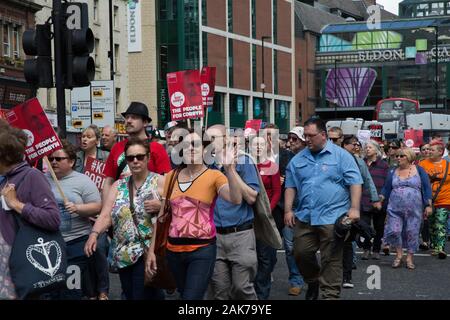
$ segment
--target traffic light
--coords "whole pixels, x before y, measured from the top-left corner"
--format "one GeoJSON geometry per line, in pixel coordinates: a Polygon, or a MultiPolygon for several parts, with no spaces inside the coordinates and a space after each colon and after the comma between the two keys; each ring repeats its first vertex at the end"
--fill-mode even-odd
{"type": "Polygon", "coordinates": [[[53,87],[53,75],[51,51],[51,40],[52,36],[50,28],[50,24],[38,24],[35,29],[26,30],[23,34],[22,41],[23,49],[26,55],[33,56],[37,56],[34,58],[25,60],[24,67],[24,74],[27,82],[37,87],[49,88],[53,87]]]}
{"type": "Polygon", "coordinates": [[[84,28],[82,29],[66,29],[65,32],[66,49],[65,60],[65,79],[64,84],[65,88],[70,89],[77,87],[81,87],[88,86],[95,76],[95,63],[93,58],[88,55],[94,50],[94,36],[92,30],[89,28],[84,28]]]}

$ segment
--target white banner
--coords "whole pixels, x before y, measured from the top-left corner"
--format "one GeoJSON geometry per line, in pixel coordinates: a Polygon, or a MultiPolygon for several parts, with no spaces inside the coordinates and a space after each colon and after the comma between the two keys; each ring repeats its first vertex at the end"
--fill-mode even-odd
{"type": "Polygon", "coordinates": [[[101,80],[97,81],[91,81],[91,92],[92,114],[92,119],[93,123],[99,127],[103,128],[107,125],[114,127],[115,119],[115,95],[114,82],[111,80],[106,80],[102,81],[101,80]]]}
{"type": "Polygon", "coordinates": [[[141,31],[141,0],[134,0],[132,1],[128,1],[127,8],[127,14],[128,36],[128,52],[142,52],[141,31]]]}
{"type": "Polygon", "coordinates": [[[72,120],[67,128],[75,131],[80,131],[88,127],[91,123],[91,100],[90,87],[89,86],[85,87],[74,88],[71,92],[71,112],[72,120]]]}

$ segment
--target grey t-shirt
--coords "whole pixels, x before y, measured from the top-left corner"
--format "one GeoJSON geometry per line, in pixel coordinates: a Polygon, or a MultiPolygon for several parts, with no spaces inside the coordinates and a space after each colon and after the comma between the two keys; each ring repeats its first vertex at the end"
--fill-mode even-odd
{"type": "MultiPolygon", "coordinates": [[[[101,201],[100,193],[92,180],[86,175],[73,171],[73,172],[59,180],[59,182],[64,193],[68,200],[76,204],[84,204],[101,201]]],[[[67,242],[89,234],[92,226],[88,217],[82,217],[77,214],[70,214],[65,208],[64,202],[57,188],[55,183],[49,173],[46,176],[51,186],[52,191],[56,198],[61,216],[60,230],[65,241],[67,242]]]]}

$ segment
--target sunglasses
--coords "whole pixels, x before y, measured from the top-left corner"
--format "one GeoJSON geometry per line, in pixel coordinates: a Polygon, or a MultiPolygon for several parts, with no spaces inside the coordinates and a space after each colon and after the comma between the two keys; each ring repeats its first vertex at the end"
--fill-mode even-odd
{"type": "Polygon", "coordinates": [[[290,136],[289,135],[288,140],[295,142],[296,142],[300,139],[298,137],[290,136]]]}
{"type": "Polygon", "coordinates": [[[394,157],[399,158],[403,158],[407,156],[405,155],[397,155],[394,157]]]}
{"type": "Polygon", "coordinates": [[[395,150],[399,149],[399,147],[395,146],[389,146],[390,149],[394,149],[395,150]]]}
{"type": "Polygon", "coordinates": [[[125,157],[128,162],[133,162],[135,158],[136,159],[139,161],[143,161],[147,155],[148,154],[139,154],[135,155],[129,155],[125,156],[125,157]]]}
{"type": "Polygon", "coordinates": [[[338,140],[342,138],[343,137],[334,137],[329,139],[333,141],[333,142],[337,142],[338,140]]]}
{"type": "Polygon", "coordinates": [[[68,159],[68,157],[48,157],[49,162],[53,162],[55,160],[58,162],[62,161],[60,160],[68,159]]]}

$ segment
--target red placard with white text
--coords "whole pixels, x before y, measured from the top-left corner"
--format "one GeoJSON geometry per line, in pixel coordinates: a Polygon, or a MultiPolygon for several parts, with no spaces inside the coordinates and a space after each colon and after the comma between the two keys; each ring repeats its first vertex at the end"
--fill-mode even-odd
{"type": "Polygon", "coordinates": [[[62,148],[61,141],[51,125],[44,111],[37,98],[33,98],[5,112],[6,119],[11,126],[22,129],[28,137],[28,141],[25,152],[26,157],[29,162],[34,162],[62,148]]]}
{"type": "Polygon", "coordinates": [[[200,72],[197,70],[186,70],[167,74],[167,82],[170,101],[171,115],[172,121],[176,121],[194,118],[203,118],[203,106],[200,82],[200,72]]]}
{"type": "Polygon", "coordinates": [[[247,120],[245,124],[245,128],[244,132],[247,136],[248,135],[252,133],[254,134],[256,133],[260,130],[262,122],[262,119],[250,119],[252,120],[247,120]]]}
{"type": "Polygon", "coordinates": [[[412,148],[416,151],[418,151],[418,150],[423,143],[423,130],[421,129],[416,130],[414,129],[408,129],[404,131],[404,137],[405,145],[410,148],[412,148]]]}
{"type": "Polygon", "coordinates": [[[201,90],[203,101],[203,106],[205,107],[209,107],[213,105],[214,95],[215,89],[215,85],[216,67],[203,67],[201,71],[201,76],[200,74],[201,82],[201,90]]]}
{"type": "Polygon", "coordinates": [[[105,162],[95,159],[92,157],[88,157],[86,161],[85,170],[84,174],[86,174],[95,184],[100,191],[103,189],[104,182],[106,178],[104,174],[105,162]]]}

